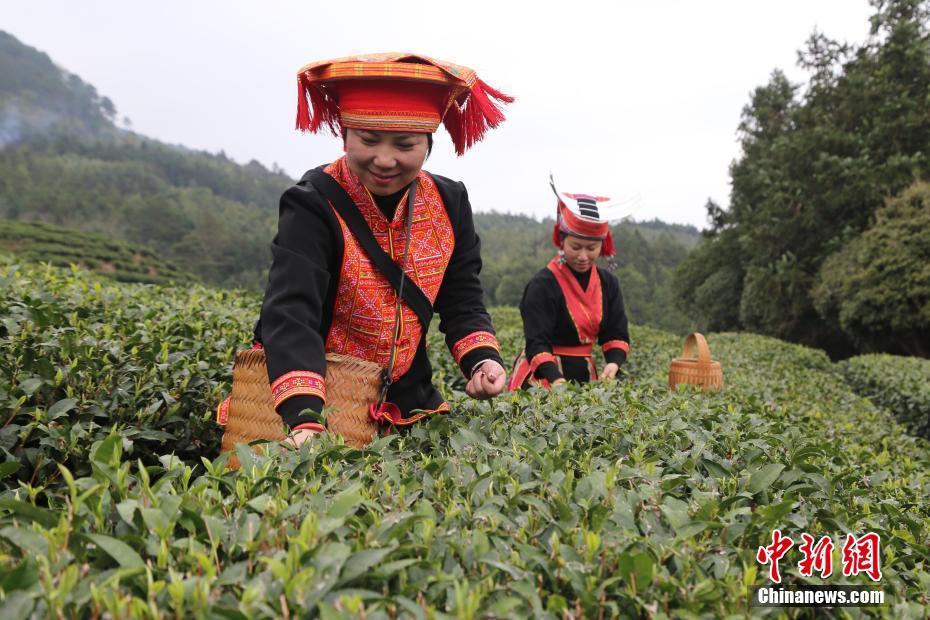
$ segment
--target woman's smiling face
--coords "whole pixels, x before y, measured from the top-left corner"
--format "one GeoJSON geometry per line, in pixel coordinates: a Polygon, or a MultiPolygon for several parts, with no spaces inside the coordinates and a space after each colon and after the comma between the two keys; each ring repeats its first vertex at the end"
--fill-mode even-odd
{"type": "Polygon", "coordinates": [[[428,154],[428,133],[379,131],[359,129],[347,129],[345,141],[346,154],[350,168],[369,191],[376,195],[390,195],[409,185],[419,173],[428,154]]]}

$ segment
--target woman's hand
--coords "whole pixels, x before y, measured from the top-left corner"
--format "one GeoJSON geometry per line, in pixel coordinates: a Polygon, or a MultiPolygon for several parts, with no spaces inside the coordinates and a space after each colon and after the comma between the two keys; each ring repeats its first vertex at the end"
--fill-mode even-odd
{"type": "Polygon", "coordinates": [[[603,369],[600,375],[600,380],[614,379],[619,371],[619,365],[615,363],[607,363],[603,369]]]}
{"type": "Polygon", "coordinates": [[[501,393],[505,387],[506,379],[506,373],[503,367],[497,362],[493,360],[488,360],[482,364],[474,373],[472,377],[467,384],[465,390],[470,397],[478,399],[487,399],[495,396],[501,393]]]}
{"type": "Polygon", "coordinates": [[[305,442],[312,439],[316,435],[320,433],[320,431],[308,429],[294,430],[289,434],[286,441],[295,448],[298,447],[305,442]]]}

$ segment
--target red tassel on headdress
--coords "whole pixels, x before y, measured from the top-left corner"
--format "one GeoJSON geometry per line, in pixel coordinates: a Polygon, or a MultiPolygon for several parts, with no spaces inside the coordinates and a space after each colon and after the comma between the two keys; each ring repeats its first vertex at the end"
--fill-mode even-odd
{"type": "Polygon", "coordinates": [[[334,136],[338,135],[339,119],[338,105],[319,84],[309,82],[304,74],[298,78],[298,107],[296,123],[296,128],[302,131],[316,132],[323,124],[328,125],[334,136]]]}
{"type": "Polygon", "coordinates": [[[560,228],[557,222],[553,227],[552,238],[553,244],[557,247],[561,247],[561,237],[560,228]]]}
{"type": "Polygon", "coordinates": [[[460,103],[456,101],[451,104],[443,120],[443,124],[449,132],[458,155],[462,155],[465,151],[483,138],[488,128],[496,128],[505,118],[499,103],[512,103],[514,98],[491,87],[478,78],[466,94],[465,100],[460,103]]]}
{"type": "Polygon", "coordinates": [[[615,249],[614,244],[611,233],[609,227],[605,238],[602,243],[601,256],[607,257],[609,258],[615,256],[615,249]]]}
{"type": "Polygon", "coordinates": [[[304,78],[301,74],[298,78],[298,102],[296,122],[296,128],[306,132],[309,128],[311,120],[309,106],[307,99],[307,95],[305,91],[304,78]]]}

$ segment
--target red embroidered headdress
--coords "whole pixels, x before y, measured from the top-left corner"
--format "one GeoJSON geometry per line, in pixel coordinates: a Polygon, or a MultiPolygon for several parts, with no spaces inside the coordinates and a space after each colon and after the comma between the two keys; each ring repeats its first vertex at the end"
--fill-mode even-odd
{"type": "MultiPolygon", "coordinates": [[[[554,183],[550,178],[550,184],[558,199],[556,223],[553,230],[553,242],[557,247],[561,247],[561,234],[568,234],[585,238],[603,240],[601,255],[605,257],[611,257],[615,255],[615,251],[608,219],[603,219],[598,204],[611,202],[608,197],[560,192],[554,187],[554,183]]],[[[609,205],[601,204],[603,208],[609,205]]]]}
{"type": "Polygon", "coordinates": [[[398,53],[388,53],[349,57],[312,63],[301,68],[298,73],[298,105],[296,125],[299,130],[316,132],[326,125],[336,134],[343,128],[395,131],[434,132],[442,122],[450,134],[458,155],[482,139],[488,128],[494,128],[505,119],[501,109],[501,103],[512,103],[513,98],[487,85],[469,68],[417,55],[398,53]]]}

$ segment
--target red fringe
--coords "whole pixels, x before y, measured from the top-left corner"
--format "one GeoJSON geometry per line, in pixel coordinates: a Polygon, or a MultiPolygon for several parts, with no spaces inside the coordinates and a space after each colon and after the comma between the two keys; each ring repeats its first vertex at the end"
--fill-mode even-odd
{"type": "Polygon", "coordinates": [[[497,90],[478,79],[472,86],[462,102],[453,102],[444,119],[444,125],[449,132],[456,149],[457,154],[461,155],[470,147],[482,139],[488,129],[497,127],[505,118],[499,103],[512,103],[514,98],[497,90]]]}
{"type": "Polygon", "coordinates": [[[320,85],[315,83],[309,83],[302,74],[298,81],[298,108],[296,126],[301,131],[317,132],[323,125],[327,125],[330,129],[334,136],[338,135],[339,117],[338,107],[336,103],[320,85]]]}
{"type": "Polygon", "coordinates": [[[553,227],[552,239],[553,243],[557,247],[561,247],[561,238],[559,225],[556,223],[553,227]]]}
{"type": "Polygon", "coordinates": [[[298,76],[298,101],[296,123],[296,128],[302,131],[308,130],[310,123],[310,112],[306,94],[303,76],[298,76]]]}
{"type": "Polygon", "coordinates": [[[446,113],[443,119],[443,125],[449,133],[458,155],[462,155],[465,150],[465,138],[463,132],[464,128],[462,114],[458,102],[453,101],[446,113]]]}
{"type": "Polygon", "coordinates": [[[601,255],[605,257],[613,257],[615,254],[615,249],[614,244],[610,230],[609,228],[607,234],[603,241],[601,255]]]}

